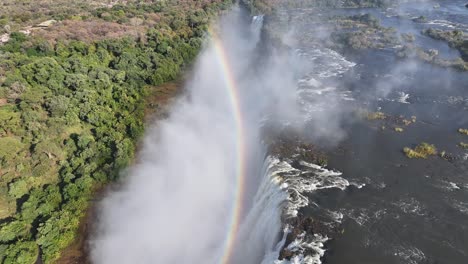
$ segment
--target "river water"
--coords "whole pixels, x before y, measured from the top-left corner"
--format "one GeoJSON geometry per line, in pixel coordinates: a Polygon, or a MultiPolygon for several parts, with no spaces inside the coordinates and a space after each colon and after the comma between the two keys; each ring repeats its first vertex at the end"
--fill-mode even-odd
{"type": "MultiPolygon", "coordinates": [[[[307,204],[299,209],[299,215],[318,219],[335,231],[330,231],[325,228],[310,237],[307,243],[302,242],[302,248],[312,241],[316,241],[315,257],[307,258],[300,246],[290,245],[297,257],[290,262],[343,264],[364,263],[468,263],[468,152],[456,145],[468,139],[457,132],[457,128],[468,127],[468,73],[440,67],[413,60],[397,60],[392,51],[394,47],[350,53],[345,56],[316,44],[290,42],[299,56],[309,62],[298,77],[298,94],[302,104],[302,108],[310,123],[306,128],[315,143],[322,146],[329,156],[327,170],[319,173],[310,173],[305,178],[307,183],[318,181],[313,188],[300,188],[301,181],[289,187],[298,189],[308,200],[307,204]],[[409,118],[416,115],[416,122],[404,128],[402,133],[395,132],[389,124],[358,120],[348,113],[360,108],[383,112],[391,116],[409,118]],[[451,162],[436,156],[425,160],[408,160],[401,150],[406,146],[412,147],[421,142],[430,142],[455,157],[451,162]],[[321,126],[326,127],[326,133],[317,133],[321,126]],[[319,119],[322,114],[328,122],[319,119]]],[[[317,30],[320,26],[320,21],[298,26],[302,18],[311,16],[350,15],[369,13],[380,19],[382,26],[395,28],[400,33],[413,33],[416,38],[415,43],[425,49],[437,49],[442,57],[450,59],[460,56],[458,51],[450,47],[444,42],[431,39],[421,34],[421,30],[429,27],[450,30],[457,29],[468,33],[468,9],[464,7],[466,1],[439,1],[437,6],[431,1],[422,2],[418,1],[383,10],[374,8],[325,11],[302,9],[283,11],[290,28],[300,28],[289,33],[287,40],[294,40],[296,35],[315,35],[315,40],[321,37],[317,30]],[[411,19],[425,15],[427,22],[417,23],[411,19]]],[[[303,166],[301,171],[310,172],[310,168],[303,166]]],[[[288,164],[298,161],[291,157],[288,164]]]]}
{"type": "Polygon", "coordinates": [[[443,42],[431,40],[419,33],[422,28],[433,26],[466,30],[468,15],[460,1],[445,1],[435,10],[430,3],[406,4],[397,9],[354,9],[322,11],[308,9],[284,10],[279,17],[286,29],[281,36],[289,46],[288,51],[278,51],[262,38],[263,16],[251,17],[237,6],[221,20],[214,36],[210,36],[186,85],[186,92],[174,104],[167,119],[148,129],[138,163],[128,170],[119,187],[109,193],[99,206],[99,221],[90,242],[91,258],[94,263],[214,263],[250,264],[323,263],[468,263],[468,194],[467,155],[457,144],[465,139],[456,129],[468,126],[468,74],[415,61],[396,60],[391,47],[343,55],[319,43],[328,32],[323,30],[317,35],[320,22],[301,23],[303,17],[371,13],[380,18],[383,26],[392,26],[403,32],[412,31],[416,36],[416,42],[426,48],[436,48],[449,59],[459,54],[443,42]],[[393,131],[392,124],[373,123],[356,117],[355,112],[360,109],[385,112],[388,116],[416,116],[417,120],[400,133],[393,131]],[[451,162],[435,157],[425,160],[409,160],[401,153],[404,146],[412,146],[426,140],[456,158],[451,162]],[[326,167],[313,164],[310,142],[329,156],[326,167]],[[417,24],[410,19],[424,14],[429,22],[417,24]],[[319,40],[312,43],[295,41],[306,35],[319,40]],[[271,139],[269,134],[282,134],[271,139]],[[302,140],[294,139],[298,133],[302,140]]]}

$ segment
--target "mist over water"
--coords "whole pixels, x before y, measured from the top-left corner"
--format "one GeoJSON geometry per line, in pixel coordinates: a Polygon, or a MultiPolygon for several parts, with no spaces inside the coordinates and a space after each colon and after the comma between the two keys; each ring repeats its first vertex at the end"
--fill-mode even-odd
{"type": "Polygon", "coordinates": [[[288,63],[278,57],[271,59],[262,70],[261,76],[250,71],[260,37],[262,17],[252,19],[236,6],[230,13],[224,16],[214,28],[223,46],[239,98],[235,99],[226,82],[227,77],[221,64],[225,63],[216,51],[213,40],[208,40],[195,65],[192,76],[186,85],[186,92],[172,107],[169,118],[148,129],[138,161],[124,176],[119,188],[108,195],[101,204],[98,227],[91,242],[91,255],[93,263],[219,263],[226,252],[227,239],[236,238],[230,263],[271,263],[278,255],[277,245],[280,240],[282,203],[287,196],[270,176],[265,150],[259,137],[260,125],[264,124],[267,108],[269,116],[292,115],[296,109],[294,97],[294,92],[285,91],[290,87],[294,89],[293,74],[288,68],[288,63]],[[230,234],[238,188],[244,188],[245,194],[240,202],[242,210],[238,234],[230,234]],[[243,144],[245,153],[241,153],[245,168],[243,174],[245,186],[239,186],[236,178],[239,168],[238,144],[243,144]],[[240,138],[233,101],[238,104],[241,114],[243,142],[239,142],[240,138]]]}
{"type": "MultiPolygon", "coordinates": [[[[126,172],[118,189],[110,193],[101,204],[98,227],[91,242],[92,263],[223,263],[228,255],[230,264],[256,264],[321,263],[325,257],[328,263],[360,263],[371,260],[375,263],[435,263],[445,259],[466,260],[465,234],[453,226],[466,231],[466,153],[455,163],[436,158],[420,163],[407,161],[400,150],[421,141],[432,142],[442,149],[458,151],[456,129],[466,126],[466,74],[421,63],[414,59],[398,60],[391,55],[394,48],[365,50],[345,56],[323,45],[323,38],[331,34],[321,21],[302,19],[321,15],[313,10],[286,10],[267,25],[290,48],[276,49],[262,30],[264,18],[251,16],[237,6],[212,26],[215,37],[207,36],[205,45],[185,86],[185,92],[172,106],[169,117],[148,129],[136,164],[126,172]],[[393,130],[399,120],[388,120],[388,129],[357,116],[362,109],[382,112],[398,118],[417,116],[417,121],[405,126],[405,134],[393,130]],[[314,165],[305,141],[310,140],[315,145],[331,149],[327,167],[314,165]],[[431,223],[430,230],[420,223],[431,223]]],[[[365,9],[378,17],[384,26],[395,26],[399,32],[406,32],[409,22],[415,29],[416,39],[429,49],[442,46],[419,33],[425,26],[410,19],[388,16],[388,10],[365,9]]],[[[354,15],[365,11],[360,9],[333,10],[331,14],[354,15]]],[[[419,11],[409,17],[418,17],[419,11]]]]}

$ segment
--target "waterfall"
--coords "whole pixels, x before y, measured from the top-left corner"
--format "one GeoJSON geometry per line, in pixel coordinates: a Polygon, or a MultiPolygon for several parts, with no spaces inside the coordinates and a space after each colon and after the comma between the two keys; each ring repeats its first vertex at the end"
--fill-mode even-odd
{"type": "Polygon", "coordinates": [[[101,204],[98,226],[90,244],[92,261],[97,264],[118,263],[220,263],[243,264],[298,263],[319,263],[327,236],[303,233],[286,246],[287,238],[295,227],[289,223],[297,217],[300,209],[309,203],[306,193],[316,189],[336,187],[345,188],[349,183],[339,177],[340,174],[300,160],[299,167],[292,165],[291,157],[281,158],[268,154],[268,146],[262,140],[267,126],[276,127],[278,122],[304,120],[298,108],[296,69],[301,68],[297,56],[291,57],[289,52],[268,52],[261,55],[267,57],[257,61],[262,45],[263,16],[250,17],[241,7],[235,7],[219,21],[198,58],[191,77],[186,84],[186,93],[175,102],[167,119],[148,129],[140,153],[139,162],[129,169],[118,189],[108,194],[101,204]],[[278,259],[284,248],[293,253],[290,261],[278,259]]]}
{"type": "Polygon", "coordinates": [[[279,250],[277,245],[282,235],[281,229],[282,225],[281,218],[283,211],[283,205],[287,198],[287,194],[282,188],[280,179],[275,174],[275,168],[271,158],[267,157],[264,161],[261,176],[261,180],[251,206],[242,223],[237,240],[235,252],[232,263],[250,263],[254,264],[265,263],[271,263],[278,258],[279,250]]]}
{"type": "Polygon", "coordinates": [[[228,263],[257,264],[274,253],[281,234],[281,208],[286,196],[271,173],[271,168],[267,158],[262,168],[262,161],[265,156],[259,136],[259,116],[263,115],[263,106],[274,102],[272,94],[262,98],[263,103],[248,105],[246,99],[262,92],[259,78],[248,76],[252,55],[260,39],[263,17],[259,15],[246,24],[245,15],[238,6],[220,20],[216,35],[207,44],[196,62],[192,76],[186,85],[186,93],[175,102],[167,119],[148,129],[139,156],[139,162],[130,168],[120,184],[120,188],[109,193],[101,203],[97,229],[90,243],[92,262],[99,263],[218,263],[232,250],[228,263]],[[252,198],[237,201],[239,193],[252,198]],[[237,208],[241,208],[242,212],[236,212],[237,208]]]}

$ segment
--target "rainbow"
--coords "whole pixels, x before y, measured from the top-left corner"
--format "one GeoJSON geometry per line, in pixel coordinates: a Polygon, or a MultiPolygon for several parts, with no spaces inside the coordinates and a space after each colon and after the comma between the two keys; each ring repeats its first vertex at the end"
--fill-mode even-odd
{"type": "Polygon", "coordinates": [[[212,28],[209,28],[208,32],[210,36],[223,74],[226,87],[230,98],[230,102],[232,106],[235,120],[237,138],[236,143],[237,162],[236,171],[236,188],[231,218],[230,221],[228,231],[224,245],[224,251],[220,263],[225,264],[229,264],[233,252],[236,235],[239,229],[244,193],[244,188],[245,162],[244,158],[245,154],[244,137],[244,130],[243,126],[240,99],[236,85],[235,79],[229,63],[228,57],[222,42],[212,28]]]}

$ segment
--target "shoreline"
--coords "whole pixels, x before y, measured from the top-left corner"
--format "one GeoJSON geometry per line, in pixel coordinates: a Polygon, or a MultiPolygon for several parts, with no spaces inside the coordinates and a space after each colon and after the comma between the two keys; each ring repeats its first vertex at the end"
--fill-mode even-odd
{"type": "Polygon", "coordinates": [[[81,15],[72,20],[68,16],[59,19],[67,27],[51,26],[43,36],[18,34],[12,35],[11,41],[0,47],[5,61],[0,70],[0,103],[2,114],[9,122],[2,132],[2,146],[9,150],[1,153],[2,167],[1,195],[0,199],[2,224],[1,230],[0,260],[5,263],[31,263],[75,262],[79,260],[81,253],[72,252],[76,249],[83,250],[87,225],[92,217],[91,209],[107,185],[111,186],[122,170],[136,161],[135,155],[148,122],[166,116],[165,107],[177,93],[179,86],[177,79],[181,80],[184,73],[200,50],[205,29],[212,20],[233,4],[227,0],[214,0],[207,2],[159,3],[131,4],[114,8],[103,8],[91,13],[91,7],[84,5],[87,16],[81,15]],[[121,37],[133,32],[124,29],[136,24],[140,26],[140,38],[121,37]],[[106,26],[104,31],[94,31],[79,26],[93,23],[106,26]],[[159,116],[153,118],[152,112],[157,112],[159,116]],[[34,129],[29,126],[33,119],[34,129]],[[31,93],[35,99],[29,101],[31,93]],[[60,37],[64,42],[56,42],[60,37]]]}
{"type": "MultiPolygon", "coordinates": [[[[117,183],[112,182],[100,187],[95,191],[83,217],[80,220],[79,227],[74,240],[68,247],[63,250],[60,257],[56,262],[58,264],[73,264],[71,263],[87,264],[91,263],[89,255],[89,239],[97,221],[98,209],[99,204],[106,195],[117,183]]],[[[182,70],[183,73],[176,80],[168,82],[158,86],[148,87],[149,92],[145,104],[145,116],[144,116],[145,130],[149,125],[153,125],[167,117],[167,111],[170,107],[176,98],[182,94],[185,81],[190,70],[182,70]]],[[[138,160],[139,154],[141,147],[141,141],[136,145],[134,163],[138,160]]],[[[40,264],[44,262],[39,260],[35,264],[40,264]]]]}

